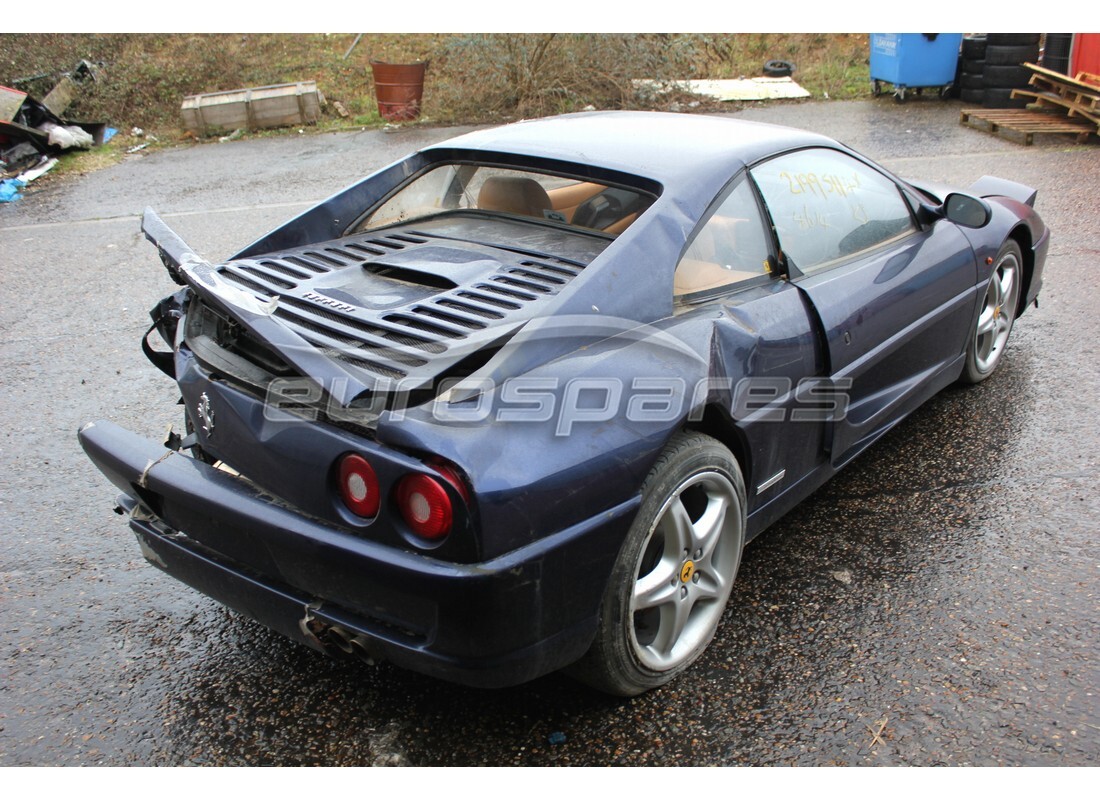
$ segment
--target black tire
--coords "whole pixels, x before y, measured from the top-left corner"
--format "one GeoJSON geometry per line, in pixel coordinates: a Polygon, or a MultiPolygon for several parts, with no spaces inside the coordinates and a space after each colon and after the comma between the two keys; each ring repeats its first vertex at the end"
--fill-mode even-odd
{"type": "Polygon", "coordinates": [[[984,59],[978,60],[964,60],[961,64],[961,71],[964,72],[978,75],[983,74],[986,63],[984,59]]]}
{"type": "Polygon", "coordinates": [[[986,38],[989,47],[1007,47],[1033,46],[1037,48],[1040,42],[1041,34],[1035,33],[989,33],[986,38]]]}
{"type": "Polygon", "coordinates": [[[992,44],[987,47],[986,56],[986,67],[1001,65],[1020,65],[1026,62],[1036,63],[1038,61],[1039,49],[1037,45],[1011,46],[994,46],[992,44]]]}
{"type": "Polygon", "coordinates": [[[795,69],[795,65],[791,62],[780,60],[770,60],[765,63],[763,69],[764,75],[768,77],[787,77],[791,75],[795,69]]]}
{"type": "Polygon", "coordinates": [[[963,37],[961,48],[961,55],[964,60],[974,60],[983,59],[986,49],[988,39],[984,36],[975,36],[971,37],[963,37]]]}
{"type": "Polygon", "coordinates": [[[622,546],[604,594],[596,636],[587,654],[567,670],[572,676],[600,690],[619,696],[633,696],[667,683],[687,669],[706,649],[722,616],[739,565],[746,524],[746,490],[739,465],[728,449],[711,437],[693,432],[677,433],[652,468],[642,488],[642,503],[622,546]],[[697,531],[694,525],[716,517],[723,522],[712,530],[697,531]],[[674,610],[686,608],[683,619],[674,610]],[[684,550],[685,541],[694,542],[684,550]]]}
{"type": "Polygon", "coordinates": [[[974,384],[985,380],[993,374],[1000,363],[1019,309],[1024,277],[1023,257],[1019,246],[1014,240],[1009,239],[1002,244],[991,270],[991,276],[974,329],[971,333],[967,344],[964,370],[959,380],[963,383],[974,384]],[[1010,284],[1005,278],[1006,273],[1011,273],[1010,284]],[[992,329],[982,331],[992,323],[992,329]]]}
{"type": "Polygon", "coordinates": [[[1042,57],[1042,67],[1064,74],[1068,74],[1070,67],[1070,57],[1073,38],[1073,34],[1057,33],[1047,33],[1045,40],[1042,57]]]}
{"type": "Polygon", "coordinates": [[[959,74],[959,85],[962,90],[973,89],[980,89],[984,88],[984,79],[982,73],[976,73],[964,72],[959,74]]]}
{"type": "Polygon", "coordinates": [[[1020,66],[1011,66],[991,65],[986,67],[982,77],[983,87],[988,88],[1020,88],[1026,86],[1034,73],[1026,67],[1020,66]]]}
{"type": "Polygon", "coordinates": [[[960,94],[960,98],[964,103],[981,105],[984,103],[985,95],[984,89],[963,89],[960,94]]]}
{"type": "Polygon", "coordinates": [[[1011,98],[1012,89],[1002,88],[987,88],[982,91],[984,95],[983,106],[989,108],[1025,108],[1032,99],[1025,97],[1011,98]]]}

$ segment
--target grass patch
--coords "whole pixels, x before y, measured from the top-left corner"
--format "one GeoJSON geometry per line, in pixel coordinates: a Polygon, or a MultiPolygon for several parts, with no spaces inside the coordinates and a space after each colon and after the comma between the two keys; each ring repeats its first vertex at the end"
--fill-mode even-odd
{"type": "MultiPolygon", "coordinates": [[[[794,78],[816,97],[847,98],[869,95],[867,34],[366,34],[346,59],[354,34],[0,34],[0,84],[10,85],[19,78],[71,69],[82,58],[102,65],[101,78],[77,99],[67,116],[106,121],[123,131],[138,125],[168,143],[185,137],[179,107],[185,95],[314,79],[327,99],[324,124],[374,126],[383,124],[375,105],[369,59],[397,62],[429,60],[422,120],[440,123],[492,122],[578,110],[586,108],[669,108],[670,98],[642,98],[633,91],[632,79],[722,78],[760,75],[765,61],[779,58],[796,64],[794,78]],[[351,117],[339,118],[331,101],[339,100],[351,117]]],[[[30,88],[40,97],[53,83],[48,77],[30,88]]]]}
{"type": "Polygon", "coordinates": [[[387,122],[382,118],[376,108],[367,113],[356,115],[353,120],[356,125],[363,126],[379,126],[383,125],[387,122]]]}
{"type": "Polygon", "coordinates": [[[57,166],[46,175],[83,175],[120,162],[123,157],[123,152],[109,144],[85,150],[69,151],[59,156],[57,166]]]}

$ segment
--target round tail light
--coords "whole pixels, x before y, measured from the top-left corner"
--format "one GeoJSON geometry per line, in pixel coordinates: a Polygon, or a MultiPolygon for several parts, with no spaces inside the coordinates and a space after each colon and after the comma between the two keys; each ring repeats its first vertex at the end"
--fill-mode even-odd
{"type": "Polygon", "coordinates": [[[405,521],[413,532],[419,536],[429,540],[437,540],[446,536],[452,528],[453,512],[450,498],[440,481],[426,474],[415,474],[404,477],[397,486],[397,498],[400,511],[405,521]]]}
{"type": "Polygon", "coordinates": [[[429,465],[437,471],[458,493],[465,503],[470,504],[470,496],[469,489],[457,468],[441,458],[436,458],[428,461],[429,465]]]}
{"type": "Polygon", "coordinates": [[[339,487],[342,499],[349,510],[362,517],[376,517],[380,506],[380,489],[376,473],[367,460],[356,454],[348,454],[341,459],[339,467],[339,487]]]}

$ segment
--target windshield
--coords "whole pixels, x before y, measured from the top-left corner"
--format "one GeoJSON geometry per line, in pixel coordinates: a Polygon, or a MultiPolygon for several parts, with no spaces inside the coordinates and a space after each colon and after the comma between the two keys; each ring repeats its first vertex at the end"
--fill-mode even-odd
{"type": "Polygon", "coordinates": [[[445,164],[429,170],[398,191],[367,217],[357,230],[363,231],[411,221],[448,212],[473,211],[530,218],[550,223],[594,231],[613,236],[625,230],[654,200],[651,196],[642,192],[571,177],[477,164],[445,164]]]}

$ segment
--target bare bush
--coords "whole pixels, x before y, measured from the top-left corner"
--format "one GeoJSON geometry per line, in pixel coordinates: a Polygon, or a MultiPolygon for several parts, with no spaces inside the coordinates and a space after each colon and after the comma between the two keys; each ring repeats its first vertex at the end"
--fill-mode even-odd
{"type": "Polygon", "coordinates": [[[636,92],[635,79],[666,81],[760,75],[765,60],[780,59],[796,62],[795,79],[817,96],[851,97],[869,94],[867,34],[366,34],[347,58],[354,34],[0,34],[0,85],[43,72],[40,95],[81,58],[103,65],[99,81],[84,89],[68,113],[75,118],[106,120],[119,127],[134,125],[167,133],[180,130],[180,105],[185,95],[314,79],[328,100],[339,100],[357,121],[379,124],[368,60],[374,59],[399,63],[430,59],[424,98],[423,118],[436,122],[488,122],[597,108],[717,108],[683,93],[636,92]]]}
{"type": "Polygon", "coordinates": [[[577,110],[590,105],[600,108],[628,108],[640,105],[632,81],[639,78],[670,79],[692,76],[699,53],[697,37],[674,34],[487,34],[456,37],[445,45],[434,66],[448,78],[436,87],[435,101],[444,117],[481,119],[496,116],[540,116],[577,110]]]}

